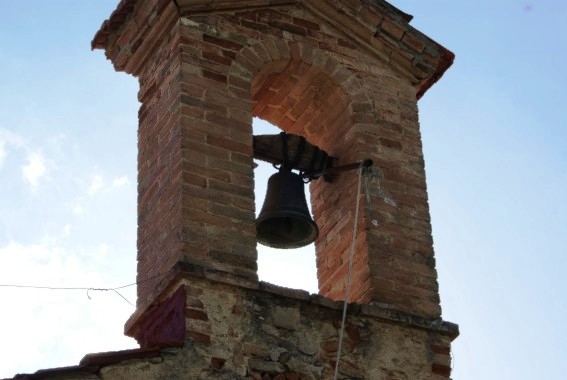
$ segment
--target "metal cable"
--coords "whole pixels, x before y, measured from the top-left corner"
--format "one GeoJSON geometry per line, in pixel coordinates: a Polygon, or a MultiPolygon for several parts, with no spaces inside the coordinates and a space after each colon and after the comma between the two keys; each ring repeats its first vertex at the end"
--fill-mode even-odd
{"type": "Polygon", "coordinates": [[[24,288],[31,289],[54,290],[61,290],[66,291],[77,290],[86,291],[87,298],[91,299],[89,292],[92,291],[110,291],[115,293],[128,303],[133,306],[135,306],[118,291],[118,290],[137,285],[168,274],[171,270],[132,283],[112,288],[81,287],[67,287],[45,286],[32,285],[12,284],[0,284],[0,288],[24,288]]]}
{"type": "Polygon", "coordinates": [[[376,217],[375,218],[374,210],[372,205],[369,186],[369,181],[368,183],[369,178],[368,171],[364,177],[364,182],[366,199],[367,207],[368,207],[371,224],[375,227],[379,226],[378,225],[378,221],[376,217]]]}
{"type": "Polygon", "coordinates": [[[337,353],[336,362],[333,380],[337,380],[338,378],[340,360],[346,320],[351,278],[355,247],[358,224],[358,220],[360,201],[361,185],[361,181],[364,165],[364,161],[362,161],[359,168],[358,182],[356,196],[356,205],[355,209],[353,233],[348,268],[347,278],[346,280],[345,297],[342,316],[341,327],[339,335],[339,343],[337,353]]]}

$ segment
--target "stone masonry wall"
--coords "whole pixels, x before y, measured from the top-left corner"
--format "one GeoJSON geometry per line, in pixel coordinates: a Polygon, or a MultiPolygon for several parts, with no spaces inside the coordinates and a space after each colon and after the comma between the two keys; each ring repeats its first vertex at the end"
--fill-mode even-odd
{"type": "MultiPolygon", "coordinates": [[[[142,378],[147,379],[249,379],[260,380],[332,379],[336,360],[342,305],[320,296],[261,283],[258,289],[248,289],[212,281],[202,277],[189,275],[184,277],[168,302],[182,294],[184,302],[172,301],[185,317],[179,321],[187,330],[182,349],[165,349],[160,360],[146,361],[142,364],[134,362],[123,362],[103,368],[99,371],[102,379],[142,378]]],[[[432,323],[417,317],[389,311],[378,306],[357,305],[352,304],[349,308],[343,343],[339,379],[396,380],[438,380],[450,378],[450,343],[458,333],[457,326],[442,322],[432,323]]],[[[163,309],[158,311],[150,318],[163,320],[163,309]]]]}
{"type": "MultiPolygon", "coordinates": [[[[75,366],[41,370],[33,374],[18,374],[13,380],[129,380],[138,379],[155,380],[198,379],[207,380],[329,380],[333,378],[339,341],[343,304],[315,294],[276,286],[263,282],[250,286],[240,286],[227,284],[236,276],[193,265],[183,265],[171,279],[169,288],[164,291],[159,300],[132,327],[141,345],[140,349],[88,354],[75,366]]],[[[346,320],[338,376],[342,380],[441,380],[450,378],[451,368],[450,344],[459,333],[457,325],[439,320],[432,320],[373,305],[349,304],[346,320]]]]}
{"type": "MultiPolygon", "coordinates": [[[[340,325],[342,303],[331,300],[302,291],[295,291],[266,284],[260,284],[260,290],[246,290],[241,288],[189,277],[184,282],[186,299],[185,316],[185,325],[190,338],[186,345],[199,359],[201,364],[191,368],[196,378],[305,379],[331,379],[334,370],[340,325]]],[[[440,324],[438,329],[428,330],[381,319],[383,310],[378,307],[352,305],[346,324],[340,368],[340,379],[370,379],[374,380],[413,379],[447,379],[450,373],[449,345],[455,333],[454,326],[440,324]]]]}

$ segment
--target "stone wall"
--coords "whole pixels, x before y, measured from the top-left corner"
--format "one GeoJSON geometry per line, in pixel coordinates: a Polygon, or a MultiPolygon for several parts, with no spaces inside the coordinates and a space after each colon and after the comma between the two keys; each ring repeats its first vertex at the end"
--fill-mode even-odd
{"type": "MultiPolygon", "coordinates": [[[[32,375],[18,375],[16,380],[61,379],[97,379],[101,380],[160,379],[301,380],[329,380],[333,378],[341,326],[342,304],[321,296],[259,282],[254,288],[239,286],[213,280],[222,273],[192,266],[178,272],[169,290],[162,294],[162,299],[132,328],[141,330],[134,334],[141,337],[141,349],[86,355],[79,366],[40,371],[32,375]],[[160,324],[168,324],[169,331],[166,335],[160,324]]],[[[458,326],[439,320],[432,320],[372,305],[349,304],[342,347],[338,379],[395,380],[440,380],[449,378],[451,370],[450,343],[458,334],[458,326]]],[[[225,279],[231,281],[231,274],[224,273],[225,279]]]]}
{"type": "MultiPolygon", "coordinates": [[[[257,289],[243,288],[193,276],[185,276],[180,282],[185,299],[184,311],[187,342],[184,350],[192,352],[191,370],[195,378],[228,379],[331,379],[336,361],[342,308],[342,304],[317,295],[310,295],[304,291],[287,289],[260,282],[257,289]]],[[[347,316],[340,367],[340,379],[370,379],[374,380],[415,379],[447,379],[450,373],[450,343],[458,333],[456,326],[439,320],[434,322],[408,314],[396,312],[376,306],[350,304],[347,316]]],[[[159,311],[149,319],[163,320],[163,312],[159,311]]]]}

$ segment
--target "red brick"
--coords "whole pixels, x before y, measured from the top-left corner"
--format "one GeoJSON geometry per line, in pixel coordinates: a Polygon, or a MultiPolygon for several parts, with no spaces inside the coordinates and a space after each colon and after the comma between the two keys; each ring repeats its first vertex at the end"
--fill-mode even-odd
{"type": "Polygon", "coordinates": [[[303,19],[294,17],[292,22],[293,24],[303,28],[310,29],[318,31],[320,30],[320,26],[318,23],[303,19]]]}
{"type": "Polygon", "coordinates": [[[216,81],[222,83],[227,83],[227,76],[223,74],[218,73],[204,69],[202,69],[202,73],[205,78],[208,78],[216,81]]]}
{"type": "Polygon", "coordinates": [[[366,6],[361,7],[360,12],[359,10],[359,15],[364,21],[372,26],[378,26],[382,20],[383,19],[382,15],[378,12],[376,8],[371,6],[370,4],[366,4],[366,6]]]}
{"type": "Polygon", "coordinates": [[[420,53],[424,50],[425,46],[425,41],[422,39],[417,38],[413,35],[409,33],[405,33],[404,38],[403,36],[402,42],[407,46],[416,51],[420,53]]]}
{"type": "Polygon", "coordinates": [[[225,138],[214,136],[207,136],[207,143],[216,146],[224,148],[231,151],[248,155],[252,155],[252,146],[248,144],[241,143],[225,138]]]}
{"type": "Polygon", "coordinates": [[[204,59],[208,60],[228,66],[230,66],[232,62],[232,59],[212,53],[208,52],[203,52],[202,55],[204,59]]]}
{"type": "Polygon", "coordinates": [[[449,378],[451,373],[451,369],[449,366],[437,364],[435,363],[433,364],[432,365],[432,371],[433,373],[444,377],[449,378]]]}
{"type": "Polygon", "coordinates": [[[405,28],[399,24],[388,19],[384,19],[381,25],[380,26],[382,31],[383,31],[394,39],[394,40],[399,41],[401,40],[405,32],[405,28]]]}
{"type": "Polygon", "coordinates": [[[185,316],[190,319],[194,319],[199,320],[208,321],[208,314],[201,310],[190,309],[186,309],[185,312],[185,316]]]}
{"type": "Polygon", "coordinates": [[[208,35],[209,34],[203,34],[203,41],[214,44],[221,47],[229,50],[238,51],[243,47],[243,45],[239,43],[232,41],[208,35]]]}
{"type": "Polygon", "coordinates": [[[188,337],[199,343],[209,344],[211,343],[211,339],[210,335],[194,331],[189,330],[186,332],[188,337]]]}
{"type": "Polygon", "coordinates": [[[435,345],[431,345],[431,350],[435,353],[450,355],[450,348],[449,346],[435,345]]]}
{"type": "Polygon", "coordinates": [[[212,357],[211,360],[211,367],[218,370],[223,368],[224,365],[226,361],[226,359],[216,357],[212,357]]]}

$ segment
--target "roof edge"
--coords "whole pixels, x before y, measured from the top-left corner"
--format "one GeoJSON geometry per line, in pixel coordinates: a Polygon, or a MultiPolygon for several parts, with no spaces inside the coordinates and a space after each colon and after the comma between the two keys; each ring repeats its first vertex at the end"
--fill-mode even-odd
{"type": "Polygon", "coordinates": [[[146,9],[153,8],[152,14],[162,18],[162,13],[167,13],[162,22],[173,22],[175,17],[186,15],[232,11],[243,9],[289,6],[295,4],[301,4],[327,21],[343,26],[356,42],[402,74],[408,76],[412,82],[418,100],[441,78],[454,61],[455,55],[450,51],[409,24],[413,17],[384,0],[361,0],[357,2],[345,2],[343,8],[340,12],[326,0],[171,0],[120,0],[119,4],[95,35],[91,43],[91,49],[106,49],[106,55],[113,63],[118,71],[124,71],[136,75],[140,67],[141,58],[157,41],[159,36],[153,35],[141,38],[142,46],[134,46],[122,51],[114,46],[114,40],[127,39],[130,32],[148,34],[148,27],[138,31],[139,26],[121,33],[120,30],[128,18],[137,17],[133,21],[138,25],[140,17],[151,18],[146,9]],[[137,57],[135,65],[130,58],[134,55],[137,57]],[[366,14],[359,13],[366,7],[366,14]],[[167,6],[169,11],[163,12],[167,6]]]}
{"type": "Polygon", "coordinates": [[[433,86],[436,82],[440,80],[447,70],[451,67],[454,62],[455,58],[455,54],[443,46],[434,41],[438,48],[441,54],[438,64],[434,73],[427,81],[423,82],[416,95],[418,101],[424,95],[427,90],[433,86]]]}
{"type": "Polygon", "coordinates": [[[96,33],[91,42],[91,49],[101,49],[105,47],[109,35],[119,29],[123,22],[133,11],[138,0],[121,0],[114,11],[111,14],[108,19],[103,22],[100,28],[96,33]]]}

